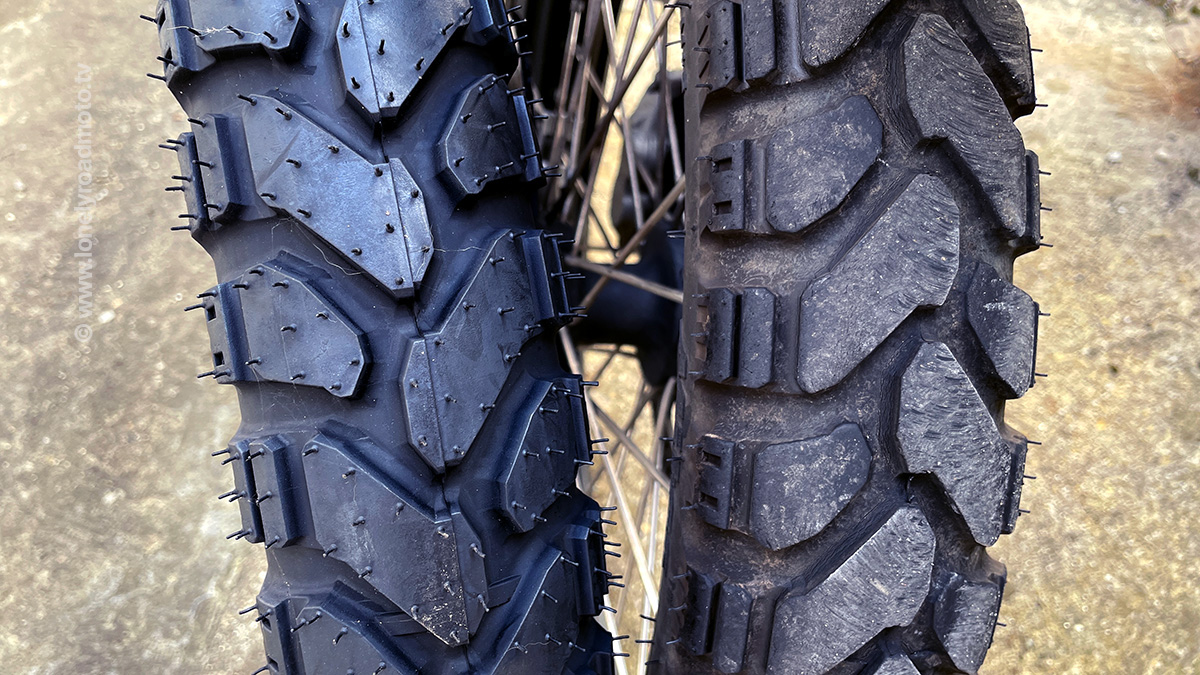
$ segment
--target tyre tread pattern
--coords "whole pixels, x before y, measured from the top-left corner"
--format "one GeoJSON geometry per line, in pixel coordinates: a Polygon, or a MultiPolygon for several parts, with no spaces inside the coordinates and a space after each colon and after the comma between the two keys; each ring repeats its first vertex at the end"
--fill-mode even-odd
{"type": "Polygon", "coordinates": [[[1003,401],[1023,395],[1034,382],[1038,305],[1012,283],[1012,260],[1041,246],[1039,158],[1027,150],[1012,120],[1035,107],[1029,41],[1020,7],[1010,0],[841,3],[719,0],[683,7],[689,169],[684,323],[679,400],[672,479],[676,484],[668,526],[663,585],[651,664],[653,672],[773,674],[975,672],[981,667],[998,615],[1005,570],[983,550],[1017,524],[1028,441],[1003,423],[1003,401]]]}
{"type": "Polygon", "coordinates": [[[198,297],[210,337],[211,378],[238,390],[243,425],[223,451],[243,525],[229,537],[264,545],[269,569],[252,615],[261,626],[269,673],[548,673],[612,675],[612,638],[596,621],[609,586],[601,509],[574,487],[576,470],[593,456],[579,377],[562,371],[553,335],[576,316],[568,303],[557,238],[534,228],[531,194],[545,179],[524,93],[509,82],[519,61],[507,9],[495,0],[355,3],[279,0],[248,5],[221,0],[161,0],[154,20],[160,35],[163,76],[189,116],[192,130],[169,142],[178,155],[187,231],[213,256],[219,283],[198,297]]]}

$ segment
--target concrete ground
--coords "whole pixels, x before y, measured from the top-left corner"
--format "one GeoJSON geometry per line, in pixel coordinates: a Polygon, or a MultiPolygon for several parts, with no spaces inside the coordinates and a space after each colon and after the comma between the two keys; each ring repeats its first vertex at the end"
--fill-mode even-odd
{"type": "MultiPolygon", "coordinates": [[[[154,146],[187,126],[164,87],[141,74],[155,69],[155,30],[135,17],[152,6],[144,2],[75,3],[0,0],[0,379],[0,672],[49,674],[248,673],[262,664],[257,630],[235,610],[249,604],[262,575],[261,552],[223,539],[238,526],[235,509],[214,499],[230,478],[207,453],[222,447],[238,423],[234,392],[191,377],[206,366],[207,339],[200,319],[180,310],[214,280],[209,264],[186,235],[168,233],[181,209],[179,196],[162,193],[175,158],[154,146]],[[80,231],[76,206],[95,197],[91,230],[80,231]],[[79,316],[81,282],[91,282],[91,316],[79,316]],[[90,113],[89,144],[79,143],[80,112],[90,113]],[[90,148],[92,166],[80,168],[78,144],[90,148]]],[[[1031,453],[1024,506],[1033,511],[995,551],[1010,567],[1008,590],[987,673],[1200,673],[1200,273],[1200,77],[1171,51],[1188,45],[1159,9],[1135,0],[1028,0],[1041,99],[1051,106],[1020,125],[1051,176],[1044,180],[1046,237],[1057,246],[1021,260],[1017,277],[1053,316],[1043,321],[1039,369],[1051,375],[1010,411],[1012,424],[1045,444],[1031,453]]]]}

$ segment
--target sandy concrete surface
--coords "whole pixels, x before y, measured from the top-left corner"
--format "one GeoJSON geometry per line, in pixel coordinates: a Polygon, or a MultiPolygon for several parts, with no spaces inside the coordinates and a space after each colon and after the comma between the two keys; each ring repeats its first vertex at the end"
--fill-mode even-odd
{"type": "MultiPolygon", "coordinates": [[[[208,342],[201,320],[180,310],[214,279],[203,253],[185,234],[168,233],[182,207],[177,195],[162,193],[175,158],[155,145],[187,127],[164,87],[141,74],[154,69],[155,30],[135,16],[152,8],[147,2],[68,3],[0,1],[0,379],[0,673],[120,674],[167,673],[248,673],[262,664],[257,630],[235,610],[249,604],[262,575],[261,552],[223,539],[238,526],[235,508],[213,498],[229,485],[228,472],[209,457],[237,428],[234,391],[192,377],[206,366],[208,342]],[[79,195],[78,100],[90,96],[91,195],[79,195]],[[90,236],[81,244],[76,205],[86,196],[98,198],[90,236]],[[91,316],[79,316],[81,265],[91,265],[91,316]],[[93,330],[86,343],[75,336],[81,323],[93,330]]],[[[1043,321],[1039,369],[1051,375],[1010,411],[1013,425],[1045,444],[1031,453],[1024,506],[1032,511],[995,552],[1011,567],[1007,595],[987,673],[1200,673],[1200,309],[1200,79],[1170,51],[1165,13],[1137,0],[1032,0],[1026,4],[1036,47],[1041,100],[1051,105],[1020,125],[1047,170],[1044,230],[1055,247],[1020,261],[1017,276],[1052,316],[1043,321]]]]}
{"type": "Polygon", "coordinates": [[[1011,409],[1010,423],[1045,444],[1032,450],[1027,471],[1039,478],[1027,486],[1022,505],[1032,511],[996,550],[1011,570],[995,646],[985,668],[989,673],[1200,673],[1200,308],[1200,77],[1169,50],[1163,12],[1139,2],[1048,0],[1025,3],[1035,46],[1046,51],[1035,55],[1040,100],[1050,106],[1019,126],[1051,175],[1043,180],[1043,201],[1055,210],[1042,218],[1046,241],[1057,245],[1019,261],[1016,276],[1051,315],[1041,323],[1039,370],[1051,375],[1011,409]]]}

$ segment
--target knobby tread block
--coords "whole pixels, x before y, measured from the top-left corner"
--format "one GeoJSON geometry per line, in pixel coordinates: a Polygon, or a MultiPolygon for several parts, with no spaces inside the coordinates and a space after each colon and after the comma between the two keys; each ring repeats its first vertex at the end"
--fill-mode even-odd
{"type": "Polygon", "coordinates": [[[261,598],[258,603],[259,623],[267,649],[269,672],[290,675],[327,672],[359,672],[379,675],[391,672],[412,672],[423,665],[396,651],[389,639],[410,634],[421,629],[406,615],[382,606],[343,584],[339,583],[327,594],[310,597],[296,597],[269,604],[261,598]]]}
{"type": "Polygon", "coordinates": [[[908,657],[902,654],[893,654],[884,658],[877,666],[867,671],[867,675],[919,675],[919,672],[908,657]]]}
{"type": "Polygon", "coordinates": [[[698,73],[698,85],[709,90],[736,89],[742,84],[743,47],[741,30],[742,24],[742,5],[731,0],[719,0],[701,14],[700,38],[696,50],[705,57],[700,59],[698,73]]]}
{"type": "MultiPolygon", "coordinates": [[[[1013,116],[1031,113],[1035,102],[1032,59],[1028,32],[1020,6],[1013,0],[965,0],[962,4],[978,33],[984,47],[993,53],[1001,70],[997,75],[1013,116]]],[[[801,6],[801,51],[805,64],[813,68],[821,68],[834,62],[851,50],[882,11],[890,4],[890,0],[870,0],[864,3],[845,3],[834,0],[805,0],[801,6]]]]}
{"type": "Polygon", "coordinates": [[[879,156],[882,148],[882,124],[866,97],[856,96],[847,99],[833,109],[797,120],[768,136],[727,142],[714,147],[708,157],[710,191],[701,209],[707,212],[706,225],[713,232],[794,233],[805,229],[839,206],[879,156]]]}
{"type": "Polygon", "coordinates": [[[981,581],[970,581],[956,574],[939,595],[934,607],[934,627],[955,667],[966,673],[975,673],[982,665],[997,624],[1003,587],[1003,578],[981,581]]]}
{"type": "Polygon", "coordinates": [[[689,609],[683,628],[685,647],[694,654],[708,654],[711,650],[714,634],[714,615],[717,608],[717,599],[720,587],[719,581],[705,573],[689,568],[687,574],[687,592],[686,605],[689,609]]]}
{"type": "Polygon", "coordinates": [[[739,294],[732,289],[721,288],[708,290],[706,301],[708,320],[707,333],[705,341],[707,354],[706,359],[705,377],[716,382],[724,382],[733,378],[736,372],[735,351],[739,313],[738,303],[740,299],[739,294]]]}
{"type": "Polygon", "coordinates": [[[530,531],[540,521],[545,510],[569,489],[574,482],[575,467],[591,460],[581,389],[578,378],[563,378],[555,381],[537,380],[512,423],[505,452],[499,456],[496,484],[501,511],[519,531],[530,531]]]}
{"type": "Polygon", "coordinates": [[[351,445],[323,432],[303,443],[303,450],[279,435],[236,444],[229,453],[234,461],[236,499],[242,502],[244,539],[265,543],[267,548],[288,546],[308,536],[326,557],[341,561],[419,624],[449,644],[463,644],[488,607],[488,588],[482,562],[480,541],[469,524],[440,501],[429,502],[428,489],[424,485],[398,483],[408,473],[372,444],[351,445]]]}
{"type": "Polygon", "coordinates": [[[159,0],[154,18],[157,26],[165,81],[173,88],[187,78],[210,67],[219,59],[257,52],[276,58],[289,58],[298,51],[307,34],[303,13],[295,0],[272,0],[251,4],[227,0],[216,0],[193,3],[189,0],[159,0]]]}
{"type": "Polygon", "coordinates": [[[884,340],[917,307],[943,304],[959,268],[959,209],[943,182],[929,175],[918,175],[864,236],[842,258],[830,272],[812,283],[805,291],[800,303],[799,384],[807,392],[817,392],[837,384],[884,340]]]}
{"type": "MultiPolygon", "coordinates": [[[[685,55],[695,61],[691,68],[704,97],[715,91],[725,90],[739,92],[756,83],[769,82],[782,71],[787,72],[786,54],[789,48],[779,42],[793,35],[799,35],[799,57],[805,66],[818,72],[849,54],[887,7],[896,3],[886,0],[846,3],[835,0],[802,0],[797,10],[775,7],[773,0],[720,0],[703,7],[704,11],[696,13],[698,41],[685,55]]],[[[963,9],[969,18],[968,36],[995,59],[986,66],[997,68],[994,77],[1014,117],[1031,113],[1035,103],[1032,60],[1028,31],[1019,4],[1012,0],[963,0],[963,9]]]]}
{"type": "Polygon", "coordinates": [[[530,667],[524,663],[535,664],[540,662],[557,663],[565,662],[570,657],[571,645],[577,638],[578,623],[572,613],[570,598],[560,598],[553,594],[558,593],[560,588],[573,588],[565,580],[571,573],[570,567],[562,562],[562,553],[551,557],[530,576],[541,579],[536,592],[528,596],[527,617],[513,634],[500,665],[501,669],[518,672],[530,667]]]}
{"type": "Polygon", "coordinates": [[[337,47],[347,94],[371,118],[377,120],[382,116],[394,117],[458,29],[469,23],[471,0],[454,0],[447,2],[394,3],[347,0],[341,14],[338,32],[337,47]],[[405,39],[386,44],[397,25],[404,25],[408,34],[405,39]]]}
{"type": "Polygon", "coordinates": [[[457,109],[448,121],[437,149],[441,177],[452,189],[462,195],[477,194],[494,182],[514,178],[537,181],[542,178],[539,150],[536,143],[524,97],[508,90],[506,80],[496,75],[487,75],[474,82],[463,91],[457,109]]]}
{"type": "Polygon", "coordinates": [[[712,525],[722,528],[732,528],[735,522],[734,515],[740,509],[735,509],[731,503],[735,497],[739,497],[741,491],[735,489],[735,467],[737,458],[734,442],[709,435],[703,438],[699,447],[698,475],[696,501],[701,515],[712,525]]]}
{"type": "Polygon", "coordinates": [[[859,427],[851,422],[835,428],[829,435],[805,440],[770,445],[755,455],[751,506],[750,529],[763,544],[774,551],[797,544],[821,532],[858,492],[866,482],[871,462],[871,453],[859,427]]]}
{"type": "Polygon", "coordinates": [[[403,162],[394,158],[379,164],[358,154],[294,108],[270,97],[253,96],[243,115],[256,188],[273,208],[286,212],[326,242],[395,297],[410,297],[430,263],[432,243],[429,222],[421,195],[403,162]]]}
{"type": "Polygon", "coordinates": [[[289,463],[291,453],[287,440],[276,436],[250,442],[248,455],[255,485],[254,502],[260,514],[263,532],[263,543],[268,547],[290,545],[305,534],[306,518],[294,497],[295,493],[304,491],[303,478],[293,474],[289,463]]]}
{"type": "Polygon", "coordinates": [[[271,211],[254,192],[250,178],[251,170],[240,117],[227,115],[205,115],[202,119],[192,118],[193,131],[182,135],[177,140],[167,141],[177,153],[181,170],[175,177],[182,184],[170,190],[184,192],[187,213],[180,216],[189,220],[188,228],[194,237],[201,237],[205,231],[219,229],[225,223],[233,223],[240,219],[251,219],[269,216],[271,211]]]}
{"type": "Polygon", "coordinates": [[[923,344],[904,373],[902,380],[897,438],[909,470],[914,473],[931,473],[938,478],[978,542],[985,547],[995,543],[1001,533],[1009,487],[1012,453],[1000,434],[997,425],[971,381],[946,345],[940,342],[923,344]]]}
{"type": "Polygon", "coordinates": [[[1026,227],[1023,235],[1016,244],[1016,249],[1018,255],[1038,249],[1042,239],[1040,225],[1042,208],[1040,179],[1041,175],[1039,157],[1032,151],[1026,151],[1026,181],[1027,187],[1026,200],[1026,227]]]}
{"type": "Polygon", "coordinates": [[[741,89],[748,83],[764,80],[774,73],[776,66],[776,37],[774,31],[774,7],[772,0],[721,0],[712,4],[700,16],[700,30],[702,37],[694,51],[701,58],[699,68],[699,81],[708,90],[741,89]]]}
{"type": "Polygon", "coordinates": [[[207,115],[201,120],[202,124],[194,125],[197,159],[204,188],[204,207],[209,217],[218,224],[235,220],[246,209],[250,209],[261,202],[247,187],[250,165],[240,121],[237,117],[225,115],[207,115]]]}
{"type": "Polygon", "coordinates": [[[748,288],[743,292],[740,306],[741,314],[740,323],[741,333],[738,340],[738,384],[748,388],[759,388],[771,383],[776,324],[776,296],[766,288],[748,288]]]}
{"type": "Polygon", "coordinates": [[[820,114],[784,129],[771,136],[766,151],[766,178],[768,186],[775,186],[767,196],[767,219],[778,232],[796,232],[838,207],[878,157],[882,148],[882,124],[866,97],[857,96],[848,99],[829,112],[820,114]]]}
{"type": "Polygon", "coordinates": [[[583,625],[580,636],[576,644],[579,648],[574,650],[563,675],[612,675],[615,671],[612,655],[614,638],[594,621],[587,621],[583,625]]]}
{"type": "Polygon", "coordinates": [[[259,379],[308,386],[322,387],[335,396],[346,397],[356,394],[369,358],[362,332],[318,290],[306,282],[303,273],[292,271],[284,259],[254,267],[230,286],[238,289],[247,345],[245,366],[259,379]]]}
{"type": "Polygon", "coordinates": [[[181,185],[171,189],[182,192],[184,197],[186,212],[179,217],[188,220],[187,228],[193,235],[205,229],[211,228],[212,224],[206,204],[208,203],[203,183],[194,133],[189,132],[180,135],[175,144],[180,173],[172,178],[180,181],[181,185]]]}
{"type": "Polygon", "coordinates": [[[691,653],[698,655],[711,655],[718,670],[728,673],[740,672],[744,664],[751,612],[755,598],[752,592],[740,586],[721,582],[703,572],[690,568],[686,574],[687,584],[686,606],[690,609],[680,640],[691,653]]]}
{"type": "Polygon", "coordinates": [[[1032,54],[1028,30],[1019,3],[1014,0],[964,0],[963,5],[974,21],[985,40],[996,55],[1008,85],[1009,106],[1014,116],[1031,113],[1035,103],[1035,93],[1032,54]]]}
{"type": "Polygon", "coordinates": [[[466,41],[483,45],[500,45],[512,52],[504,26],[504,10],[493,0],[424,1],[404,3],[346,0],[337,25],[337,49],[341,74],[347,97],[356,104],[365,117],[374,122],[395,117],[399,114],[412,94],[431,71],[451,40],[461,31],[466,41]],[[399,25],[404,27],[404,37],[397,39],[396,30],[399,25]]]}
{"type": "Polygon", "coordinates": [[[234,535],[251,543],[260,543],[264,542],[262,517],[257,498],[257,490],[250,462],[251,451],[248,442],[240,441],[231,445],[227,450],[229,456],[226,460],[232,467],[234,490],[231,496],[239,505],[242,529],[234,535]]]}
{"type": "Polygon", "coordinates": [[[801,40],[803,59],[807,65],[817,68],[827,65],[840,57],[853,47],[874,19],[890,0],[870,0],[858,3],[849,3],[838,0],[804,0],[801,5],[801,40]]]}
{"type": "Polygon", "coordinates": [[[945,19],[938,15],[925,14],[916,21],[904,43],[904,69],[908,104],[923,138],[945,140],[956,159],[963,164],[998,217],[1005,233],[1013,239],[1026,233],[1026,164],[1024,143],[1001,97],[979,63],[945,19]]]}
{"type": "Polygon", "coordinates": [[[846,422],[825,435],[801,440],[772,443],[752,438],[735,441],[707,435],[695,445],[697,480],[692,503],[704,520],[714,527],[739,531],[752,535],[771,551],[792,546],[821,532],[859,491],[865,483],[870,469],[871,452],[858,426],[846,422]]]}
{"type": "Polygon", "coordinates": [[[294,645],[291,627],[292,616],[291,603],[287,600],[269,603],[260,597],[254,605],[257,612],[256,620],[259,626],[266,654],[268,673],[284,675],[297,675],[304,672],[294,656],[294,645]]]}
{"type": "MultiPolygon", "coordinates": [[[[604,539],[600,531],[587,524],[577,522],[568,528],[564,534],[566,541],[562,548],[561,563],[569,566],[574,570],[578,599],[578,610],[581,616],[594,616],[598,614],[609,584],[609,574],[606,567],[606,553],[604,539]]],[[[599,518],[599,511],[590,511],[585,514],[588,523],[595,523],[599,518]]]]}
{"type": "Polygon", "coordinates": [[[1034,383],[1034,377],[1038,318],[1038,306],[1028,294],[1004,280],[991,265],[981,264],[971,283],[967,296],[969,321],[983,348],[992,370],[1000,381],[1002,390],[1006,398],[1020,398],[1034,383]]]}
{"type": "Polygon", "coordinates": [[[488,245],[465,289],[457,296],[452,311],[439,328],[410,342],[400,382],[407,394],[406,407],[410,443],[437,471],[462,461],[471,448],[472,441],[490,414],[525,343],[549,329],[560,327],[570,316],[561,279],[547,278],[547,255],[556,260],[557,247],[540,232],[521,235],[511,230],[494,238],[488,245]],[[471,380],[463,380],[462,373],[471,373],[471,380]]]}
{"type": "Polygon", "coordinates": [[[751,591],[736,584],[725,582],[721,584],[721,593],[718,603],[715,620],[712,653],[713,662],[717,670],[726,673],[736,673],[744,669],[751,615],[755,598],[751,591]]]}
{"type": "Polygon", "coordinates": [[[777,298],[770,290],[763,288],[747,288],[741,291],[723,288],[708,290],[708,329],[703,336],[707,354],[704,378],[714,381],[753,389],[764,387],[774,381],[773,354],[775,350],[777,298]]]}
{"type": "Polygon", "coordinates": [[[821,675],[850,655],[885,628],[902,625],[911,621],[925,600],[930,584],[934,550],[934,534],[920,509],[905,507],[898,511],[839,567],[811,591],[794,590],[780,598],[776,609],[768,669],[770,673],[793,673],[797,675],[821,675]]]}
{"type": "Polygon", "coordinates": [[[213,369],[210,374],[220,383],[255,382],[277,382],[309,387],[319,387],[338,397],[351,397],[359,391],[362,376],[370,361],[369,355],[362,331],[314,284],[324,273],[284,253],[278,258],[253,267],[241,276],[201,294],[212,347],[213,369]]]}
{"type": "Polygon", "coordinates": [[[350,446],[321,434],[305,445],[303,460],[313,518],[314,537],[326,555],[342,561],[433,634],[451,646],[465,643],[470,632],[468,610],[476,595],[487,594],[487,585],[480,566],[469,569],[460,568],[460,552],[480,542],[463,519],[453,519],[445,504],[423,504],[415,495],[420,488],[395,484],[395,477],[404,471],[386,469],[388,460],[381,450],[368,445],[350,446]]]}
{"type": "Polygon", "coordinates": [[[1006,507],[1002,533],[1007,534],[1014,532],[1017,520],[1021,514],[1020,503],[1025,477],[1025,465],[1029,441],[1023,436],[1015,433],[1008,440],[1013,458],[1009,481],[1009,492],[1006,507]]]}

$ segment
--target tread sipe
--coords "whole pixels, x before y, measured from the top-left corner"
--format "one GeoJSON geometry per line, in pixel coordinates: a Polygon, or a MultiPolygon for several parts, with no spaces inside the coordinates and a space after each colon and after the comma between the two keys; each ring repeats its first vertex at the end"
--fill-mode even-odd
{"type": "Polygon", "coordinates": [[[164,79],[189,116],[192,130],[167,143],[179,155],[178,187],[187,203],[181,226],[213,256],[219,281],[192,308],[205,319],[211,342],[211,379],[237,388],[242,424],[227,448],[216,453],[233,472],[229,499],[239,507],[243,526],[229,537],[265,548],[269,568],[258,600],[244,612],[261,626],[266,658],[262,671],[276,675],[510,673],[610,674],[613,638],[595,621],[610,583],[600,508],[574,487],[577,468],[593,457],[579,379],[561,367],[554,334],[576,316],[568,305],[556,237],[535,229],[534,192],[545,180],[523,90],[508,82],[520,64],[514,23],[498,0],[264,0],[161,0],[151,21],[158,27],[164,79]]]}
{"type": "Polygon", "coordinates": [[[1021,10],[1012,0],[799,0],[708,0],[681,5],[684,25],[688,175],[684,320],[676,452],[664,576],[651,669],[661,673],[748,673],[773,675],[975,673],[982,664],[997,621],[1005,570],[985,550],[1016,525],[1027,439],[1003,424],[1004,401],[1023,395],[1033,383],[1039,307],[1012,283],[1014,258],[1040,247],[1038,164],[1013,122],[1035,107],[1029,40],[1021,10]]]}

